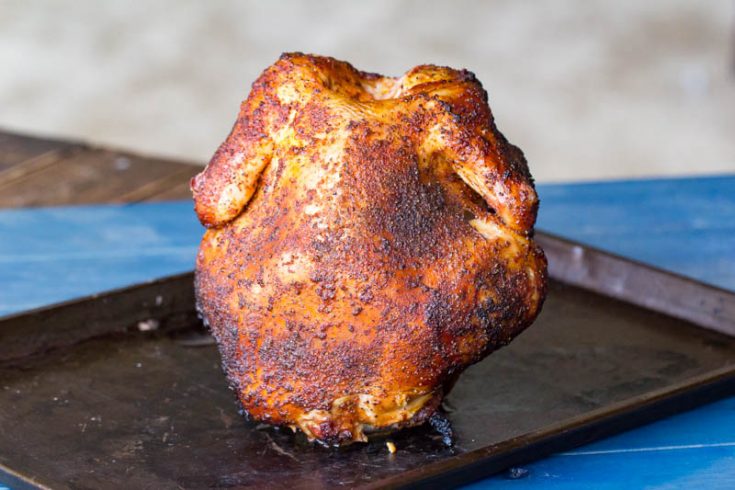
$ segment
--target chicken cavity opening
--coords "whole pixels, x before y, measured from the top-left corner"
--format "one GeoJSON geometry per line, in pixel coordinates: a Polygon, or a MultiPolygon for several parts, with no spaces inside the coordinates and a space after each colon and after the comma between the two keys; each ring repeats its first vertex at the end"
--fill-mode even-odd
{"type": "Polygon", "coordinates": [[[401,81],[401,78],[383,77],[373,80],[363,80],[361,84],[363,91],[369,95],[375,100],[385,100],[399,98],[403,93],[403,89],[401,81]]]}

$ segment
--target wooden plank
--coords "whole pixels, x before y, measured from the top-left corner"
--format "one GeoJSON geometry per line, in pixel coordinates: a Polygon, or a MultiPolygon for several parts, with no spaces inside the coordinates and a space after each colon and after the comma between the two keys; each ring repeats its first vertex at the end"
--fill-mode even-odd
{"type": "Polygon", "coordinates": [[[67,151],[82,148],[86,146],[78,142],[74,142],[33,137],[0,130],[0,173],[17,165],[45,154],[52,152],[58,152],[63,153],[67,151]]]}
{"type": "Polygon", "coordinates": [[[192,195],[188,178],[185,182],[181,182],[145,199],[145,201],[154,201],[177,200],[192,200],[192,195]]]}
{"type": "Polygon", "coordinates": [[[549,184],[538,185],[541,203],[537,228],[595,247],[707,282],[726,289],[735,289],[735,174],[710,177],[640,180],[555,185],[549,184]]]}
{"type": "Polygon", "coordinates": [[[0,237],[8,237],[0,240],[0,285],[12,285],[12,287],[0,287],[0,316],[153,279],[193,269],[198,244],[203,232],[189,202],[165,202],[129,205],[82,206],[0,210],[0,237]]]}
{"type": "Polygon", "coordinates": [[[156,201],[176,199],[190,199],[189,182],[192,176],[201,170],[201,166],[159,158],[145,157],[129,153],[90,147],[81,143],[39,138],[0,131],[0,207],[27,207],[118,202],[156,201]]]}
{"type": "Polygon", "coordinates": [[[161,186],[172,186],[186,182],[199,171],[201,167],[161,159],[142,157],[131,154],[99,149],[89,149],[62,156],[54,160],[39,171],[25,172],[0,181],[0,207],[27,207],[114,202],[126,202],[142,200],[164,190],[161,186]]]}
{"type": "MultiPolygon", "coordinates": [[[[191,168],[183,168],[178,172],[164,178],[152,181],[130,192],[119,197],[117,201],[124,202],[158,201],[167,200],[190,199],[192,196],[189,187],[189,183],[193,175],[191,168]]],[[[198,172],[202,168],[195,168],[194,173],[198,172]]]]}
{"type": "Polygon", "coordinates": [[[735,445],[733,417],[735,410],[735,396],[695,410],[661,420],[650,425],[530,464],[517,467],[504,475],[480,481],[463,489],[465,490],[575,489],[672,488],[691,489],[735,489],[735,445]]]}
{"type": "Polygon", "coordinates": [[[0,186],[9,187],[6,191],[10,193],[17,192],[9,184],[29,177],[34,174],[41,173],[51,166],[55,165],[61,161],[69,158],[76,153],[86,150],[82,147],[70,149],[52,150],[22,161],[12,166],[0,170],[0,186]]]}

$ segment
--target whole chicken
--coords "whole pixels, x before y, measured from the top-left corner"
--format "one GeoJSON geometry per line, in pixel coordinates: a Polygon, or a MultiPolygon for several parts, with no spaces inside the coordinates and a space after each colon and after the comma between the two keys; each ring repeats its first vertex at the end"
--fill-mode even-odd
{"type": "Polygon", "coordinates": [[[523,154],[496,129],[484,89],[471,72],[429,65],[418,66],[397,79],[359,71],[349,64],[331,58],[293,53],[283,55],[256,80],[231,132],[203,172],[191,180],[196,212],[206,228],[196,263],[197,308],[217,340],[227,375],[246,412],[255,420],[302,430],[309,439],[332,445],[367,440],[367,434],[421,424],[436,412],[442,399],[462,371],[512,339],[536,318],[546,293],[546,259],[531,237],[539,202],[523,154]]]}

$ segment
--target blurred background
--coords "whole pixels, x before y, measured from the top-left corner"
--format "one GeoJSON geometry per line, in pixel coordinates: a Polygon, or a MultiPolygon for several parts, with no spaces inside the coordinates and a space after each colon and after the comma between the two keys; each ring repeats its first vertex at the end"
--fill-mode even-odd
{"type": "Polygon", "coordinates": [[[13,131],[76,139],[204,164],[227,134],[254,78],[283,52],[295,50],[335,56],[367,71],[398,75],[420,62],[472,69],[486,87],[499,129],[525,152],[536,179],[544,182],[662,175],[705,174],[735,170],[735,3],[730,0],[580,1],[417,1],[203,2],[172,0],[149,2],[44,1],[0,0],[0,128],[13,131]]]}

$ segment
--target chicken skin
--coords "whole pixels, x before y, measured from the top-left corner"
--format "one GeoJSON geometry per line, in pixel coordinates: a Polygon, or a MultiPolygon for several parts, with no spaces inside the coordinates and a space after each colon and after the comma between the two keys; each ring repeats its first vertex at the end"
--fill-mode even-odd
{"type": "Polygon", "coordinates": [[[397,79],[363,72],[332,58],[286,53],[256,80],[232,130],[205,170],[192,180],[196,213],[207,228],[198,253],[195,283],[198,309],[216,338],[227,375],[246,412],[255,420],[302,430],[309,439],[332,445],[367,440],[367,434],[421,424],[433,414],[459,374],[528,327],[537,316],[546,292],[546,259],[531,237],[539,203],[523,154],[497,131],[483,88],[471,72],[429,65],[418,66],[397,79]]]}

